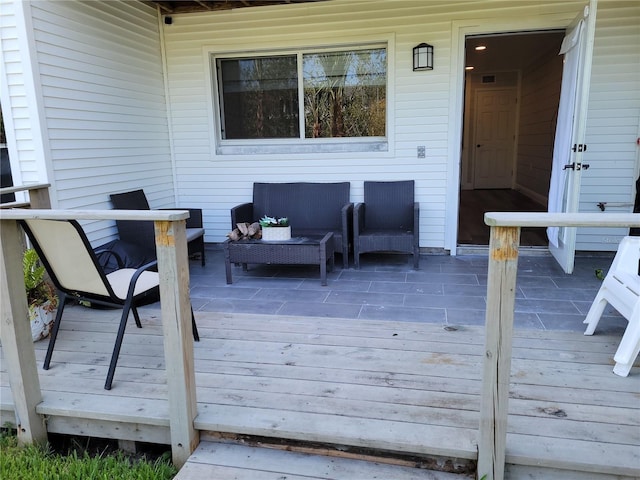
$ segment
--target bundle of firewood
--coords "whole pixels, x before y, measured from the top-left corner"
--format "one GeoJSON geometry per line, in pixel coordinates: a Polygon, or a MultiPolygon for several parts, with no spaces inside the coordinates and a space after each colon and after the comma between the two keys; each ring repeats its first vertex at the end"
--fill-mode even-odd
{"type": "Polygon", "coordinates": [[[233,241],[244,239],[262,239],[262,233],[261,228],[259,222],[255,222],[251,224],[245,222],[243,223],[238,223],[237,226],[233,231],[229,232],[226,236],[233,241]]]}

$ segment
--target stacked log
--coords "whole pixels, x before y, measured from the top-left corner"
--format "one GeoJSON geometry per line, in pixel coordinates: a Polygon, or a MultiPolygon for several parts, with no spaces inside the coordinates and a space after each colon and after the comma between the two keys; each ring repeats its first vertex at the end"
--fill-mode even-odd
{"type": "Polygon", "coordinates": [[[249,224],[247,221],[242,223],[238,223],[236,228],[232,231],[227,234],[226,236],[233,241],[245,239],[262,239],[262,233],[260,223],[256,222],[249,224]]]}

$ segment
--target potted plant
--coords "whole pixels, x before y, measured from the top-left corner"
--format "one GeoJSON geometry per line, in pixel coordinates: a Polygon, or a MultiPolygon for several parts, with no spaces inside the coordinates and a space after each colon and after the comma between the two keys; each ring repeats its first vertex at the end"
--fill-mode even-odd
{"type": "Polygon", "coordinates": [[[41,265],[37,254],[35,250],[31,248],[26,250],[23,256],[23,268],[25,288],[27,297],[30,322],[33,340],[37,341],[48,336],[52,326],[54,318],[54,313],[58,305],[58,297],[51,283],[45,279],[45,268],[41,265]]]}
{"type": "Polygon", "coordinates": [[[288,219],[287,217],[279,218],[271,217],[266,215],[259,220],[259,223],[262,229],[262,240],[267,241],[276,241],[289,240],[291,237],[291,230],[288,219]]]}

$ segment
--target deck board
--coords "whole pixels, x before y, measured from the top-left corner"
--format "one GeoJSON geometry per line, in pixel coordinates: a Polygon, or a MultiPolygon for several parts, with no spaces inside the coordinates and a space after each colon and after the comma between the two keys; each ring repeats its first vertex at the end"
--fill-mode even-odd
{"type": "MultiPolygon", "coordinates": [[[[198,408],[196,427],[206,432],[222,432],[328,443],[422,455],[476,459],[483,342],[483,328],[463,325],[454,329],[428,323],[204,313],[196,314],[202,341],[194,345],[198,408]]],[[[515,330],[507,439],[507,463],[640,477],[640,369],[637,365],[626,379],[612,374],[613,358],[620,336],[598,335],[587,337],[575,332],[515,330]]],[[[159,310],[148,308],[141,309],[143,329],[128,325],[111,392],[102,389],[120,313],[68,306],[49,371],[39,370],[44,399],[37,412],[54,417],[53,426],[73,417],[89,431],[91,421],[145,425],[159,438],[158,429],[168,428],[167,388],[159,310]]],[[[0,363],[0,405],[3,420],[13,406],[7,396],[7,376],[0,363]]],[[[41,365],[48,342],[35,343],[37,362],[41,365]]]]}
{"type": "Polygon", "coordinates": [[[351,459],[322,457],[310,454],[236,445],[202,442],[174,480],[200,480],[204,478],[213,478],[220,480],[321,480],[341,479],[358,480],[382,479],[405,480],[461,480],[461,476],[453,474],[351,459]]]}

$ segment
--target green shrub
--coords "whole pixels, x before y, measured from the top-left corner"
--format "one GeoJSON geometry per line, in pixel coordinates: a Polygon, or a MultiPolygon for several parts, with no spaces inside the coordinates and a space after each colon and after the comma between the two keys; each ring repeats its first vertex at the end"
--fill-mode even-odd
{"type": "Polygon", "coordinates": [[[91,456],[86,452],[79,454],[74,451],[65,456],[52,452],[48,446],[18,446],[16,437],[3,431],[0,435],[0,478],[4,480],[110,480],[115,479],[130,480],[170,480],[178,472],[166,456],[150,463],[144,459],[133,459],[120,452],[114,454],[91,456]]]}

